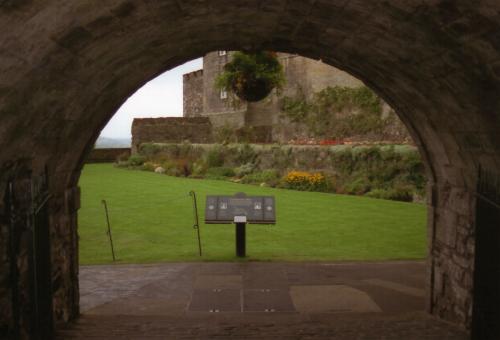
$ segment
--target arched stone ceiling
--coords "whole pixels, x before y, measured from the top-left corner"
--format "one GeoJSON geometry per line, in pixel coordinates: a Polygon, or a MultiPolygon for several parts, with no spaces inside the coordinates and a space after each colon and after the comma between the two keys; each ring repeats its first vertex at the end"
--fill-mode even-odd
{"type": "Polygon", "coordinates": [[[49,162],[59,173],[72,172],[81,161],[84,150],[92,144],[100,130],[129,95],[156,75],[207,52],[220,49],[262,48],[295,53],[319,59],[345,70],[363,80],[390,103],[408,126],[437,177],[444,178],[459,186],[465,185],[477,163],[498,166],[500,89],[500,2],[492,0],[400,0],[396,1],[364,0],[144,0],[69,1],[63,0],[2,0],[0,4],[0,143],[0,169],[7,169],[13,161],[23,158],[33,159],[36,167],[49,162]]]}

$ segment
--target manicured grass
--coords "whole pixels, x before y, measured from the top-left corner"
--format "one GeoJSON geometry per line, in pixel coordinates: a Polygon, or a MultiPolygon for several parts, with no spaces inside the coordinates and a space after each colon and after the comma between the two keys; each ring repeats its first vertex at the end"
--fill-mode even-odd
{"type": "Polygon", "coordinates": [[[247,248],[248,260],[310,261],[321,260],[375,260],[424,258],[426,249],[426,209],[424,205],[366,198],[361,197],[265,188],[222,181],[177,178],[148,172],[119,169],[109,164],[85,165],[80,182],[82,193],[81,209],[79,213],[80,259],[81,264],[111,263],[111,254],[106,231],[106,225],[102,199],[106,199],[108,203],[113,236],[118,263],[139,263],[168,261],[235,260],[234,225],[201,225],[203,257],[198,257],[196,232],[193,228],[193,206],[188,191],[195,190],[198,196],[200,222],[203,222],[205,195],[210,194],[233,194],[237,192],[258,195],[272,195],[276,197],[278,223],[274,226],[247,225],[247,248]]]}

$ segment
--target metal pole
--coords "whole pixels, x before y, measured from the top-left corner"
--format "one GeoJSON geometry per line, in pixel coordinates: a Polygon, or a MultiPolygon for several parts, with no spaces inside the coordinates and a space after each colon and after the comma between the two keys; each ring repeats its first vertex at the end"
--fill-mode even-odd
{"type": "Polygon", "coordinates": [[[235,227],[236,231],[236,253],[237,257],[245,257],[246,255],[246,223],[236,223],[235,227]]]}
{"type": "Polygon", "coordinates": [[[199,256],[202,256],[202,249],[200,232],[199,221],[197,206],[197,203],[196,194],[193,190],[188,193],[193,197],[194,217],[194,223],[193,228],[197,230],[198,245],[199,251],[199,256]]]}
{"type": "Polygon", "coordinates": [[[107,231],[109,238],[111,249],[113,261],[115,261],[115,256],[113,244],[111,229],[109,218],[109,216],[107,204],[106,200],[102,200],[102,203],[104,206],[106,216],[107,226],[108,230],[107,231]]]}

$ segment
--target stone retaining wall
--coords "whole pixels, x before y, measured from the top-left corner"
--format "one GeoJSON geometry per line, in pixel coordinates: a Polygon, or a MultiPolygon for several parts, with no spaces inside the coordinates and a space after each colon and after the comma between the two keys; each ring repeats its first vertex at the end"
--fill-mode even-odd
{"type": "Polygon", "coordinates": [[[212,142],[212,125],[208,117],[193,117],[189,118],[181,117],[167,117],[163,118],[135,118],[132,125],[132,152],[135,152],[140,144],[147,143],[163,143],[188,141],[192,143],[208,143],[212,142]]]}

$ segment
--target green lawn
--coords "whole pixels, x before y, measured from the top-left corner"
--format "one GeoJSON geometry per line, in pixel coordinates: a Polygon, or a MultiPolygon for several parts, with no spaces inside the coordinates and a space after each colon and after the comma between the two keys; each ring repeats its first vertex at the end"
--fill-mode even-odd
{"type": "MultiPolygon", "coordinates": [[[[193,220],[193,208],[189,190],[196,190],[200,213],[200,221],[203,222],[205,194],[233,194],[237,192],[262,195],[272,195],[276,197],[278,223],[274,226],[252,225],[247,226],[247,254],[249,260],[307,261],[324,260],[375,260],[424,258],[426,250],[426,209],[424,205],[349,196],[266,188],[220,181],[177,178],[148,172],[119,169],[109,164],[94,164],[85,166],[80,182],[82,193],[81,209],[79,213],[80,259],[81,264],[110,263],[111,255],[106,230],[105,214],[100,200],[107,199],[116,253],[119,263],[138,263],[172,261],[200,261],[197,251],[196,231],[192,228],[193,220]]],[[[201,223],[203,253],[202,260],[225,261],[235,260],[234,225],[206,225],[201,223]]]]}

